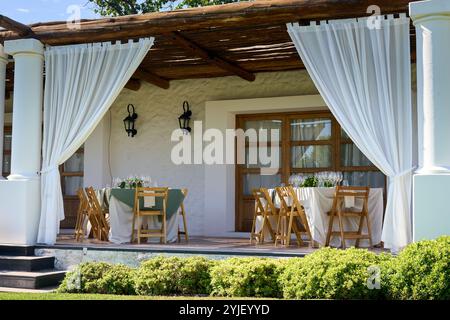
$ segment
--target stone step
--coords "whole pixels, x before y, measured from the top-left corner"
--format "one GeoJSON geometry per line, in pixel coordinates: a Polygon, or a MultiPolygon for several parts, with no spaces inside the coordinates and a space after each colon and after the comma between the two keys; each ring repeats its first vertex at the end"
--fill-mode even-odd
{"type": "Polygon", "coordinates": [[[1,245],[0,243],[0,256],[33,256],[34,254],[34,246],[24,245],[1,245]]]}
{"type": "Polygon", "coordinates": [[[4,256],[0,255],[0,270],[23,271],[33,271],[46,270],[53,269],[54,267],[55,258],[52,256],[4,256]]]}
{"type": "Polygon", "coordinates": [[[27,289],[36,289],[54,286],[56,286],[61,282],[65,275],[66,271],[44,270],[46,271],[35,272],[13,271],[0,271],[0,287],[20,288],[27,289]]]}

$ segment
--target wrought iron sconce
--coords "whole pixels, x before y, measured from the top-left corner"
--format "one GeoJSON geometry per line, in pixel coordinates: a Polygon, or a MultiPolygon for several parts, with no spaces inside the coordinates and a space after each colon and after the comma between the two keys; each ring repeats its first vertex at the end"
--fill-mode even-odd
{"type": "Polygon", "coordinates": [[[190,133],[192,129],[191,128],[189,125],[190,120],[192,115],[192,111],[190,111],[189,103],[186,101],[184,101],[183,104],[183,114],[178,118],[180,129],[187,133],[187,134],[190,133]]]}
{"type": "Polygon", "coordinates": [[[135,112],[135,109],[133,104],[129,104],[127,107],[128,115],[123,121],[124,123],[125,131],[127,132],[128,136],[134,137],[137,133],[137,131],[135,128],[135,120],[136,120],[138,116],[135,112]],[[131,111],[130,109],[131,107],[131,111]]]}

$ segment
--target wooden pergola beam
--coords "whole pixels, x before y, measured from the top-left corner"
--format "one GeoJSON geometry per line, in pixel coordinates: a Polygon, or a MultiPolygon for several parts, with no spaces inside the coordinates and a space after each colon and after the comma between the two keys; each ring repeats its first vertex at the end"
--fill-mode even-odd
{"type": "Polygon", "coordinates": [[[126,85],[125,84],[125,88],[130,89],[128,90],[138,91],[140,89],[141,85],[141,84],[140,80],[136,79],[130,79],[126,85]]]}
{"type": "Polygon", "coordinates": [[[10,18],[3,15],[0,15],[0,26],[6,29],[16,33],[20,36],[23,37],[29,35],[33,32],[31,27],[23,24],[10,18]]]}
{"type": "MultiPolygon", "coordinates": [[[[408,13],[408,3],[416,0],[392,0],[388,1],[374,0],[262,0],[178,10],[167,12],[158,12],[145,14],[105,18],[93,20],[84,20],[80,22],[80,29],[69,29],[65,21],[42,23],[30,25],[34,35],[47,44],[56,45],[117,40],[153,36],[170,32],[179,32],[202,29],[235,28],[239,26],[251,26],[271,24],[283,24],[289,22],[329,19],[338,19],[360,17],[369,15],[367,8],[372,5],[379,5],[382,14],[408,13]]],[[[17,32],[9,31],[2,31],[0,37],[4,40],[16,39],[21,37],[17,32]]]]}
{"type": "Polygon", "coordinates": [[[245,70],[237,65],[222,58],[212,53],[201,47],[178,32],[173,32],[167,35],[169,37],[175,42],[195,55],[210,63],[214,64],[220,68],[238,76],[248,81],[254,81],[256,76],[252,73],[245,70]]]}
{"type": "Polygon", "coordinates": [[[135,72],[133,76],[133,77],[147,82],[164,89],[168,89],[170,86],[170,82],[166,79],[160,77],[156,75],[141,68],[138,68],[135,72]]]}

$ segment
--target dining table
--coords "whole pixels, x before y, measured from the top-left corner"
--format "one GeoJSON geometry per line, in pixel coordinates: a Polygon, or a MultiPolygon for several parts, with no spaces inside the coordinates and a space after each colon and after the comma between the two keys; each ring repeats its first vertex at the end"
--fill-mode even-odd
{"type": "MultiPolygon", "coordinates": [[[[327,213],[331,210],[336,187],[296,187],[294,189],[299,200],[305,211],[310,229],[313,243],[313,247],[320,247],[325,245],[330,217],[327,213]]],[[[384,206],[383,197],[384,192],[383,188],[371,188],[369,192],[368,203],[368,217],[371,228],[371,238],[373,246],[379,244],[381,240],[384,206]]],[[[359,219],[353,218],[344,218],[343,225],[345,231],[356,231],[358,228],[359,219]]],[[[362,199],[354,198],[356,199],[348,199],[350,204],[349,206],[358,209],[362,209],[362,199]]],[[[274,189],[269,189],[269,194],[271,195],[274,205],[279,208],[280,206],[280,200],[274,189]]],[[[330,246],[338,247],[342,244],[339,237],[331,237],[330,246]]],[[[262,218],[260,215],[256,221],[256,232],[260,232],[262,227],[262,218]]],[[[278,222],[276,217],[270,217],[270,222],[275,232],[278,222]]],[[[360,239],[360,247],[369,246],[368,239],[360,239]]],[[[333,230],[339,230],[338,219],[335,219],[333,223],[333,230]]],[[[349,247],[355,244],[355,240],[351,240],[347,239],[345,245],[349,247]]],[[[265,237],[267,240],[270,236],[269,230],[264,230],[265,237]]],[[[367,226],[364,222],[363,234],[367,233],[367,226]]]]}
{"type": "MultiPolygon", "coordinates": [[[[109,211],[109,220],[110,226],[109,237],[109,241],[116,244],[131,243],[132,227],[134,213],[135,189],[115,188],[104,188],[97,190],[97,196],[102,207],[109,211]]],[[[181,189],[169,189],[166,210],[166,240],[168,243],[177,241],[178,233],[178,212],[184,199],[184,195],[181,189]]],[[[145,199],[140,199],[140,204],[141,208],[156,210],[161,210],[163,207],[163,199],[156,197],[145,197],[145,199]]],[[[136,223],[136,226],[143,224],[148,226],[149,229],[160,229],[162,224],[161,217],[155,216],[146,216],[141,218],[140,223],[136,223]]],[[[159,238],[149,238],[148,242],[159,241],[159,238]]]]}

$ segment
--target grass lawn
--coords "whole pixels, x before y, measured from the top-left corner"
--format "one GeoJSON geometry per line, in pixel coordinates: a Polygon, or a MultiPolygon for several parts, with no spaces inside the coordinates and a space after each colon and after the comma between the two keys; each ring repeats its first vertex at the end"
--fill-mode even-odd
{"type": "MultiPolygon", "coordinates": [[[[234,298],[213,297],[179,296],[126,296],[114,295],[92,294],[70,294],[48,293],[12,293],[0,292],[0,300],[215,300],[232,299],[234,298]]],[[[239,298],[242,300],[254,299],[256,298],[239,298]]],[[[236,300],[240,300],[237,297],[236,300]]]]}

